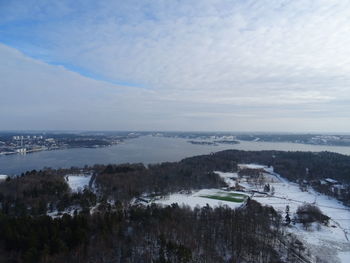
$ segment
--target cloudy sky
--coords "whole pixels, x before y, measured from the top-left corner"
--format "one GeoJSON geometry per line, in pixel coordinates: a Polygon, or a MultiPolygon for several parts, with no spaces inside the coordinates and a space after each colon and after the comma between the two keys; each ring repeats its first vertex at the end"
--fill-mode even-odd
{"type": "Polygon", "coordinates": [[[61,1],[35,0],[0,0],[0,130],[20,129],[89,130],[185,130],[208,131],[214,130],[237,131],[350,132],[350,3],[346,0],[182,0],[107,0],[101,1],[89,0],[61,1]]]}

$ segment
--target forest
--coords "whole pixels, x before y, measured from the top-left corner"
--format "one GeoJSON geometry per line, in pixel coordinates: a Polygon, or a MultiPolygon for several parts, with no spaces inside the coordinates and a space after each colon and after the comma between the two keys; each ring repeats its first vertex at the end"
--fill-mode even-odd
{"type": "MultiPolygon", "coordinates": [[[[213,208],[208,206],[192,209],[175,204],[165,207],[153,204],[143,205],[132,204],[132,200],[147,195],[163,195],[184,190],[224,187],[226,183],[213,171],[237,171],[239,163],[258,163],[273,166],[275,171],[292,181],[308,180],[309,182],[330,177],[340,181],[345,185],[349,182],[350,157],[328,152],[316,153],[307,152],[249,151],[226,150],[221,152],[187,158],[177,162],[146,165],[140,164],[124,164],[96,165],[82,168],[33,170],[0,182],[0,262],[192,262],[297,262],[309,253],[302,244],[290,234],[286,235],[283,230],[284,218],[272,208],[248,199],[244,206],[233,210],[225,206],[213,208]],[[65,174],[91,170],[94,174],[90,187],[74,192],[68,187],[65,174]],[[59,211],[58,217],[49,216],[54,211],[59,211]]],[[[317,210],[311,207],[299,211],[300,218],[307,223],[315,217],[320,222],[328,219],[316,214],[317,210]],[[305,214],[308,209],[313,213],[305,214]]],[[[342,198],[349,200],[347,191],[342,198]]]]}
{"type": "Polygon", "coordinates": [[[264,207],[255,201],[249,200],[244,208],[234,210],[227,207],[218,207],[214,209],[208,206],[194,209],[174,205],[166,207],[159,207],[155,205],[144,207],[134,206],[127,208],[119,204],[100,209],[97,213],[92,214],[86,213],[76,214],[72,216],[66,214],[59,218],[54,219],[45,215],[34,217],[29,216],[11,217],[0,214],[0,238],[2,250],[0,256],[1,262],[175,262],[284,262],[280,259],[282,254],[287,257],[288,262],[293,262],[303,255],[305,248],[295,239],[285,237],[281,229],[281,218],[271,207],[264,207]]]}

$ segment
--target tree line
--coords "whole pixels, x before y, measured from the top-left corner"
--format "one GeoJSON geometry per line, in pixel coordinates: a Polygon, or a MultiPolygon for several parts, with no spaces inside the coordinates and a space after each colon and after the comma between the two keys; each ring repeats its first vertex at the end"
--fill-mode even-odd
{"type": "Polygon", "coordinates": [[[270,207],[265,207],[254,201],[249,200],[244,208],[236,209],[231,209],[225,206],[213,208],[208,206],[192,209],[188,207],[180,207],[176,204],[165,207],[160,207],[156,205],[124,207],[119,203],[100,210],[95,214],[83,213],[71,216],[67,214],[59,218],[52,218],[48,216],[30,216],[16,217],[0,214],[0,262],[7,262],[131,262],[219,262],[282,262],[281,255],[287,256],[289,262],[297,262],[299,256],[303,256],[303,252],[296,252],[296,240],[286,238],[281,227],[281,217],[270,207]]]}

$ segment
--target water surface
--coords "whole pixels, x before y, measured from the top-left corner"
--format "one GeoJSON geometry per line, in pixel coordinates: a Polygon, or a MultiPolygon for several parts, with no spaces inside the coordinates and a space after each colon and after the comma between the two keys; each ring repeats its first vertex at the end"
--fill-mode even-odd
{"type": "Polygon", "coordinates": [[[350,155],[350,147],[324,146],[309,145],[289,143],[251,142],[242,142],[236,145],[226,145],[222,144],[218,146],[208,145],[196,145],[188,143],[186,139],[143,136],[138,138],[128,140],[121,144],[102,148],[83,148],[69,149],[50,151],[45,151],[23,155],[14,155],[0,156],[0,174],[19,174],[26,171],[36,169],[41,169],[45,167],[60,168],[65,168],[73,166],[80,167],[87,165],[117,163],[128,163],[141,162],[146,164],[163,162],[168,161],[178,161],[186,157],[214,152],[229,149],[252,150],[272,150],[295,151],[331,151],[340,153],[350,155]]]}

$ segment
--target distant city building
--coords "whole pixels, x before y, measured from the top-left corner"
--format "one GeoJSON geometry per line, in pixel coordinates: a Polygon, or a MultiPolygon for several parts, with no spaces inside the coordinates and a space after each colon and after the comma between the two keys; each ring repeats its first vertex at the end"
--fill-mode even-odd
{"type": "Polygon", "coordinates": [[[27,152],[27,149],[25,148],[20,148],[16,150],[17,152],[23,154],[27,152]]]}

